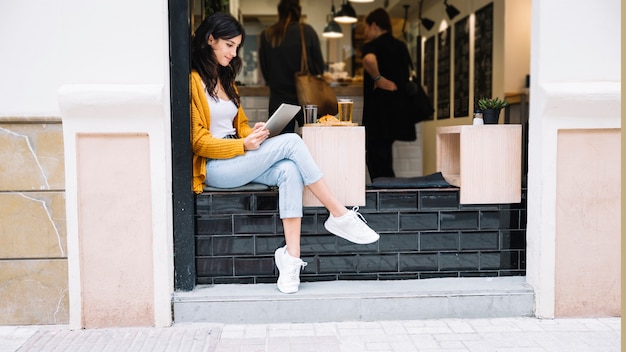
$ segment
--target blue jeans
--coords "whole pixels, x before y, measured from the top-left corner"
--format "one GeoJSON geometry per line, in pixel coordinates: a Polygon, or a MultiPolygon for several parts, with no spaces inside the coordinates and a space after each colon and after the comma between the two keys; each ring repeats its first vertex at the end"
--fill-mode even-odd
{"type": "Polygon", "coordinates": [[[253,182],[264,184],[270,186],[279,186],[279,210],[281,218],[293,218],[302,217],[302,199],[304,187],[320,180],[323,175],[301,138],[296,133],[286,133],[265,140],[257,150],[248,151],[244,154],[228,159],[207,159],[206,170],[207,174],[205,182],[208,186],[220,188],[229,188],[238,187],[253,182]]]}

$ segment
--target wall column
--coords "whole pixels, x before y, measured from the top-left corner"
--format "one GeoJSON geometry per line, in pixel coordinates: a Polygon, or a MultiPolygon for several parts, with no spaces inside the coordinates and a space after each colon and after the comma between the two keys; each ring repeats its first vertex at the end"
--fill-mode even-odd
{"type": "Polygon", "coordinates": [[[171,192],[170,170],[159,146],[168,145],[170,135],[165,133],[162,122],[168,112],[169,106],[161,85],[66,85],[59,92],[64,135],[66,176],[70,325],[75,328],[97,328],[119,326],[168,326],[171,322],[171,296],[173,284],[173,270],[171,192]]]}
{"type": "Polygon", "coordinates": [[[541,0],[532,3],[531,73],[529,132],[528,212],[527,227],[527,281],[534,287],[536,298],[536,313],[537,317],[614,315],[619,312],[620,276],[619,258],[615,261],[614,247],[619,257],[620,240],[619,222],[611,221],[611,215],[620,208],[619,187],[615,187],[615,179],[619,179],[619,168],[608,167],[619,153],[619,142],[613,137],[620,128],[621,60],[619,36],[611,36],[606,33],[620,33],[620,0],[599,0],[593,7],[573,6],[567,0],[541,0]],[[587,158],[573,176],[571,160],[587,158]],[[599,148],[593,153],[580,153],[583,146],[599,148]],[[573,135],[578,137],[579,147],[571,148],[573,135]],[[611,211],[591,211],[592,204],[611,211]],[[585,184],[586,180],[604,183],[600,188],[597,184],[585,184]],[[570,281],[572,276],[580,280],[574,287],[570,281]],[[586,306],[585,310],[572,310],[577,306],[586,306]],[[575,287],[591,287],[591,290],[581,290],[575,287]],[[571,225],[583,220],[584,226],[571,225]],[[572,258],[572,253],[586,253],[572,258]],[[610,143],[598,143],[607,138],[610,143]],[[578,275],[591,272],[595,275],[578,275]]]}

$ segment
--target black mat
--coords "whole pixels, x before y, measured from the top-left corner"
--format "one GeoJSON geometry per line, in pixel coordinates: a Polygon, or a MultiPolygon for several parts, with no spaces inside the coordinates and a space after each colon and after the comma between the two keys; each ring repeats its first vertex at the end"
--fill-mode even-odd
{"type": "Polygon", "coordinates": [[[241,192],[248,191],[246,192],[262,191],[266,191],[271,189],[271,187],[263,184],[255,183],[249,183],[240,187],[228,188],[220,188],[212,187],[205,185],[203,190],[206,192],[241,192]]]}
{"type": "Polygon", "coordinates": [[[441,188],[454,187],[445,180],[440,171],[429,175],[417,177],[404,178],[400,177],[380,177],[373,180],[370,186],[371,188],[382,189],[403,189],[426,188],[441,188]]]}

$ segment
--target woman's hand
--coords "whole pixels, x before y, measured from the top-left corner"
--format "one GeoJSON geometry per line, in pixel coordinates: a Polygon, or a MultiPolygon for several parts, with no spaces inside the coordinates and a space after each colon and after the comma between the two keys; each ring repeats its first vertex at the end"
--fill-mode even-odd
{"type": "Polygon", "coordinates": [[[386,77],[381,77],[380,79],[374,82],[374,89],[378,88],[381,89],[391,91],[396,91],[398,88],[395,82],[385,78],[386,77]]]}
{"type": "Polygon", "coordinates": [[[269,136],[269,130],[264,129],[265,123],[261,122],[257,122],[254,127],[252,132],[248,136],[244,138],[244,150],[257,150],[260,146],[262,142],[266,140],[269,136]]]}

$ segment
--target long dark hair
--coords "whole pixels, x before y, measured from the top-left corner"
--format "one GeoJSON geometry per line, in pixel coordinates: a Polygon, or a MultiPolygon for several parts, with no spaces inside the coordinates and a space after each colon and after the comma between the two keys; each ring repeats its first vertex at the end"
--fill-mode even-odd
{"type": "Polygon", "coordinates": [[[264,33],[266,38],[272,47],[277,47],[282,43],[288,26],[291,22],[300,22],[301,12],[300,0],[281,0],[277,6],[279,18],[278,22],[268,27],[264,33]]]}
{"type": "Polygon", "coordinates": [[[210,96],[215,97],[214,91],[217,84],[218,77],[226,93],[235,103],[239,108],[240,104],[240,98],[235,88],[235,79],[242,67],[242,61],[239,55],[239,50],[242,45],[237,48],[237,56],[232,59],[227,67],[223,67],[218,63],[212,48],[208,43],[209,36],[212,35],[214,39],[230,39],[242,34],[242,44],[245,37],[245,32],[243,26],[231,15],[220,12],[217,12],[204,19],[195,32],[191,40],[191,67],[197,71],[205,84],[208,92],[210,96]]]}

